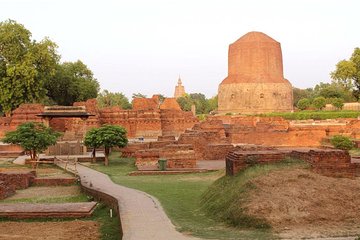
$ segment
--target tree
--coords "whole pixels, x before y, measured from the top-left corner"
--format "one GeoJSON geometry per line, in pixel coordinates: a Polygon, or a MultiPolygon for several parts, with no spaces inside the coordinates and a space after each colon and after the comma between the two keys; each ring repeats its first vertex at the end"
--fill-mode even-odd
{"type": "Polygon", "coordinates": [[[330,84],[331,83],[325,83],[321,82],[315,86],[314,89],[314,97],[319,97],[321,96],[325,98],[341,98],[348,102],[353,101],[355,100],[353,96],[353,95],[352,91],[347,89],[342,85],[334,82],[330,84]]]}
{"type": "Polygon", "coordinates": [[[87,132],[84,140],[84,144],[88,147],[91,147],[92,149],[92,162],[95,163],[96,161],[96,149],[100,147],[102,143],[98,137],[97,131],[98,133],[99,128],[92,128],[87,132]]]}
{"type": "Polygon", "coordinates": [[[104,163],[107,167],[109,164],[108,155],[109,157],[110,149],[115,146],[122,147],[123,147],[127,145],[128,140],[126,136],[126,131],[123,127],[119,126],[111,125],[103,125],[103,126],[95,130],[91,130],[86,133],[85,140],[85,145],[91,147],[97,147],[104,146],[105,150],[105,161],[104,163]]]}
{"type": "Polygon", "coordinates": [[[349,60],[343,60],[337,63],[335,71],[331,72],[330,74],[334,81],[339,83],[343,85],[346,89],[350,89],[354,88],[353,95],[357,98],[355,99],[359,99],[360,95],[360,48],[355,48],[353,53],[349,60]]]}
{"type": "Polygon", "coordinates": [[[56,51],[58,45],[46,38],[39,42],[31,39],[31,32],[22,25],[12,20],[8,20],[0,23],[0,105],[7,116],[9,116],[11,111],[23,103],[40,101],[44,97],[46,92],[43,86],[45,81],[55,75],[55,67],[60,58],[56,51]]]}
{"type": "Polygon", "coordinates": [[[114,93],[107,91],[109,90],[105,90],[99,94],[97,98],[97,101],[100,108],[115,106],[119,106],[123,109],[131,109],[132,106],[131,105],[129,102],[128,98],[122,93],[114,93]]]}
{"type": "Polygon", "coordinates": [[[209,99],[206,98],[204,94],[200,93],[192,93],[190,94],[185,94],[184,96],[177,98],[177,101],[183,111],[190,111],[192,105],[195,105],[196,109],[196,114],[206,114],[216,109],[218,100],[217,101],[217,96],[215,96],[209,99]]]}
{"type": "Polygon", "coordinates": [[[215,96],[207,100],[208,102],[208,108],[209,106],[208,112],[211,112],[217,109],[218,107],[218,95],[215,96]]]}
{"type": "Polygon", "coordinates": [[[341,110],[343,108],[344,104],[344,100],[340,98],[335,98],[331,99],[331,104],[336,108],[339,110],[341,110]]]}
{"type": "Polygon", "coordinates": [[[98,94],[99,88],[99,83],[94,77],[92,71],[81,61],[79,60],[75,62],[66,62],[57,65],[56,72],[55,76],[47,81],[45,84],[45,87],[47,91],[47,96],[54,101],[57,105],[71,105],[75,102],[81,101],[85,101],[92,98],[96,98],[98,94]]]}
{"type": "Polygon", "coordinates": [[[41,123],[30,122],[26,122],[18,126],[15,131],[7,132],[4,139],[2,141],[6,143],[17,144],[21,146],[25,151],[29,152],[32,161],[38,159],[38,154],[44,151],[50,146],[55,144],[57,140],[60,135],[60,133],[54,131],[50,128],[41,123]]]}
{"type": "Polygon", "coordinates": [[[304,98],[300,99],[297,103],[297,108],[301,110],[303,110],[307,109],[310,105],[311,104],[310,100],[306,98],[304,98]]]}
{"type": "Polygon", "coordinates": [[[132,99],[137,98],[146,98],[147,96],[141,93],[133,93],[132,95],[132,99]]]}
{"type": "Polygon", "coordinates": [[[311,99],[313,98],[314,90],[312,88],[308,88],[304,89],[296,88],[294,86],[293,91],[293,100],[294,106],[298,106],[297,105],[300,99],[306,98],[310,100],[311,99]]]}
{"type": "Polygon", "coordinates": [[[323,97],[316,97],[313,101],[312,103],[317,110],[320,110],[326,106],[326,99],[323,97]]]}

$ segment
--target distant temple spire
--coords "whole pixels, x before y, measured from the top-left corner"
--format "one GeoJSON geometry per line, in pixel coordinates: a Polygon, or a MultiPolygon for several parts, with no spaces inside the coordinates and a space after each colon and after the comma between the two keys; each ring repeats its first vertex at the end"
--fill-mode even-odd
{"type": "Polygon", "coordinates": [[[174,98],[178,98],[181,97],[185,95],[185,89],[183,85],[182,86],[182,82],[181,79],[179,74],[179,76],[177,86],[175,88],[174,98]]]}

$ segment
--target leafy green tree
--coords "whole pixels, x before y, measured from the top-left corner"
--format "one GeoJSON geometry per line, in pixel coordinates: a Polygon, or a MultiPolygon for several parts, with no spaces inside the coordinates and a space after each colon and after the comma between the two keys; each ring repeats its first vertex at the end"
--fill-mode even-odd
{"type": "Polygon", "coordinates": [[[15,131],[7,132],[4,139],[2,141],[6,143],[17,144],[21,146],[25,151],[29,152],[30,156],[32,160],[37,160],[38,154],[46,150],[50,146],[55,144],[57,140],[60,135],[60,133],[54,131],[50,128],[41,123],[30,122],[26,122],[18,126],[15,131]]]}
{"type": "Polygon", "coordinates": [[[331,144],[336,148],[344,150],[349,150],[353,148],[354,146],[354,144],[349,137],[344,136],[340,135],[334,135],[330,140],[331,144]]]}
{"type": "Polygon", "coordinates": [[[123,127],[119,126],[111,125],[103,125],[102,127],[98,128],[95,130],[91,130],[86,133],[84,144],[89,147],[97,148],[101,146],[104,146],[105,150],[105,161],[104,163],[107,167],[109,164],[108,155],[109,157],[110,149],[115,146],[122,147],[123,147],[127,145],[128,140],[126,136],[126,131],[123,127]]]}
{"type": "Polygon", "coordinates": [[[196,109],[196,114],[207,114],[217,108],[217,104],[218,100],[217,101],[217,96],[215,96],[209,99],[206,98],[204,94],[200,93],[193,93],[189,94],[185,94],[184,96],[177,98],[177,101],[183,111],[190,111],[192,105],[195,105],[196,109]]]}
{"type": "Polygon", "coordinates": [[[313,98],[314,90],[311,88],[304,89],[296,88],[294,86],[293,91],[293,100],[294,106],[298,106],[297,105],[300,99],[306,98],[310,100],[311,99],[313,98]]]}
{"type": "Polygon", "coordinates": [[[147,98],[147,96],[141,93],[133,93],[132,95],[132,99],[137,98],[147,98]]]}
{"type": "Polygon", "coordinates": [[[128,98],[122,93],[116,92],[118,93],[114,93],[107,91],[109,90],[105,90],[98,94],[97,101],[100,108],[115,106],[119,106],[123,109],[131,109],[132,106],[131,105],[129,102],[128,98]]]}
{"type": "Polygon", "coordinates": [[[325,83],[321,82],[314,87],[314,92],[313,96],[315,97],[319,97],[321,96],[325,98],[341,98],[348,102],[354,101],[353,93],[351,90],[345,89],[343,85],[334,82],[330,84],[331,83],[325,83]]]}
{"type": "Polygon", "coordinates": [[[218,97],[217,95],[207,100],[208,102],[208,112],[210,112],[216,110],[218,107],[218,97]]]}
{"type": "Polygon", "coordinates": [[[304,110],[308,108],[311,104],[310,100],[306,98],[304,98],[300,99],[297,103],[297,108],[301,110],[304,110]]]}
{"type": "Polygon", "coordinates": [[[341,98],[335,98],[331,99],[331,104],[336,108],[339,110],[341,110],[343,108],[344,104],[344,100],[341,98]]]}
{"type": "Polygon", "coordinates": [[[85,137],[84,140],[84,144],[88,147],[92,148],[92,162],[95,163],[96,161],[96,149],[100,147],[101,147],[102,142],[98,139],[97,135],[98,135],[97,133],[99,129],[100,128],[92,128],[87,132],[85,137]]]}
{"type": "Polygon", "coordinates": [[[56,72],[55,76],[47,81],[45,84],[45,87],[47,91],[47,96],[54,101],[57,105],[71,105],[75,102],[81,101],[85,101],[92,98],[96,98],[98,94],[99,90],[99,83],[94,77],[92,71],[81,61],[79,60],[75,62],[66,62],[57,65],[56,72]]]}
{"type": "Polygon", "coordinates": [[[183,111],[191,111],[191,107],[194,103],[189,94],[185,94],[185,95],[176,99],[178,103],[183,111]]]}
{"type": "Polygon", "coordinates": [[[313,100],[312,105],[318,110],[320,110],[326,106],[326,99],[323,97],[317,97],[313,100]]]}
{"type": "Polygon", "coordinates": [[[39,42],[31,39],[31,32],[22,25],[12,20],[7,20],[0,23],[0,105],[7,116],[11,115],[11,110],[26,102],[36,102],[44,98],[46,92],[43,86],[45,81],[54,76],[56,65],[60,58],[56,50],[58,45],[46,38],[39,42]]]}
{"type": "Polygon", "coordinates": [[[332,72],[330,74],[334,81],[339,83],[343,85],[346,89],[350,89],[354,88],[354,89],[353,93],[357,100],[360,96],[360,48],[355,48],[353,53],[349,60],[343,60],[337,63],[336,65],[336,69],[332,72]]]}

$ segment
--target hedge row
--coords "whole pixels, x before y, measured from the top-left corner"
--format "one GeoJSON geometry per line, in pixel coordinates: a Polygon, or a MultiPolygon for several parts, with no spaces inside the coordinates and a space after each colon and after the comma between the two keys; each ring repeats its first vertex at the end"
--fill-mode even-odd
{"type": "Polygon", "coordinates": [[[268,117],[276,117],[274,116],[283,117],[284,119],[293,120],[304,120],[308,119],[321,120],[331,119],[342,118],[356,118],[360,116],[360,112],[358,111],[301,111],[297,112],[273,113],[261,114],[257,116],[268,117]]]}

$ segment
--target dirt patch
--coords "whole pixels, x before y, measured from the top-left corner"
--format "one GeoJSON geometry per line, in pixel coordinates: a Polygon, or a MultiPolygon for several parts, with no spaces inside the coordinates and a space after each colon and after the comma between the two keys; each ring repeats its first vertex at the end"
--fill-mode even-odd
{"type": "Polygon", "coordinates": [[[264,176],[251,180],[257,186],[250,194],[249,202],[246,204],[247,212],[251,215],[264,218],[279,232],[287,238],[294,236],[311,237],[332,236],[340,235],[345,236],[349,234],[354,235],[360,233],[360,179],[332,178],[319,175],[304,169],[294,169],[290,170],[281,170],[271,172],[264,176]]]}
{"type": "Polygon", "coordinates": [[[66,240],[70,239],[83,240],[96,240],[100,238],[99,229],[99,224],[94,221],[77,221],[55,222],[0,222],[0,239],[17,240],[66,240]]]}
{"type": "Polygon", "coordinates": [[[7,200],[23,199],[32,198],[45,198],[50,196],[55,198],[56,197],[62,197],[77,196],[81,194],[81,190],[80,190],[79,186],[73,185],[75,186],[53,186],[49,187],[43,186],[36,186],[21,190],[17,190],[15,195],[12,196],[6,199],[7,200]]]}

